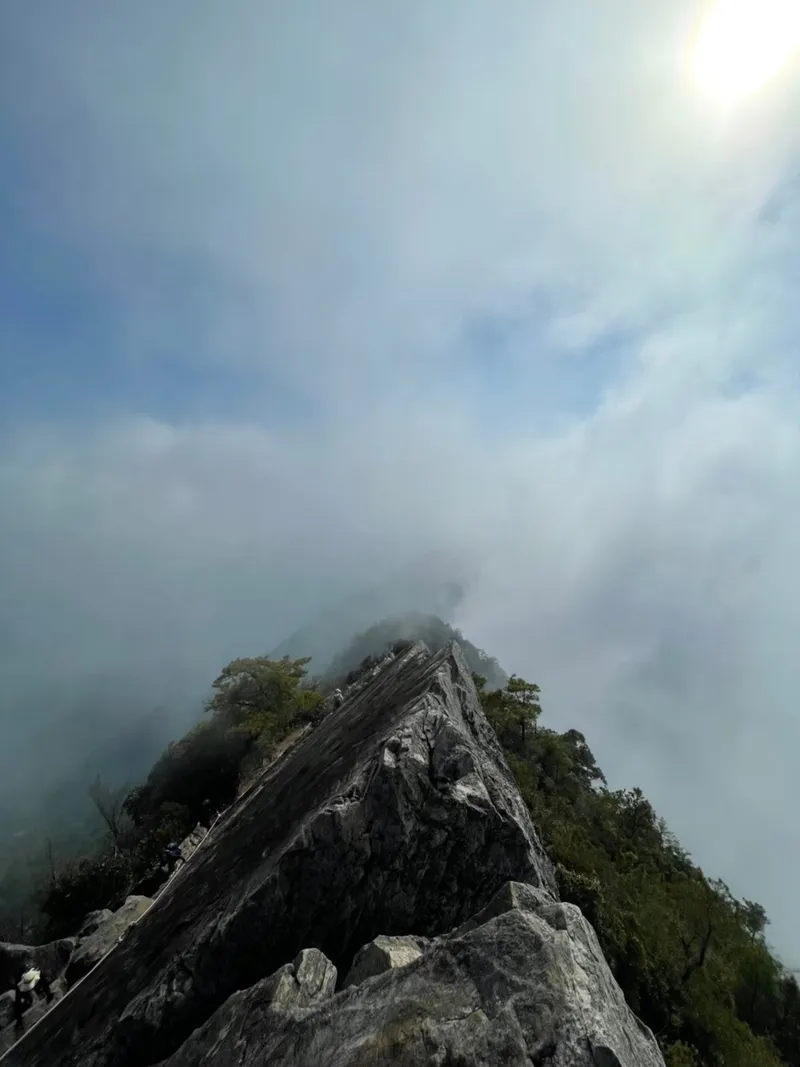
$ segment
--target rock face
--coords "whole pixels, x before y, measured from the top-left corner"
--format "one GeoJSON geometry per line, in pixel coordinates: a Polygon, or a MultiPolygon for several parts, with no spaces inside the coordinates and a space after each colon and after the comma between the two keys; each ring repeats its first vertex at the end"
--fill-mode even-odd
{"type": "Polygon", "coordinates": [[[151,908],[113,951],[13,1049],[3,1067],[149,1067],[162,1061],[196,1063],[202,1035],[204,1065],[235,1063],[328,1065],[500,1063],[561,1067],[650,1067],[661,1062],[628,1011],[577,908],[557,904],[553,875],[493,732],[480,707],[468,669],[456,645],[434,656],[418,644],[396,658],[282,758],[231,808],[186,867],[179,869],[151,908]],[[359,969],[390,968],[332,996],[335,972],[349,974],[359,969]],[[505,910],[497,891],[510,881],[527,885],[524,908],[515,889],[505,910]],[[594,1061],[571,1051],[585,1036],[594,1043],[594,1061]],[[272,1022],[280,1016],[284,1045],[271,1044],[272,1022]],[[364,949],[379,937],[412,939],[364,949]],[[473,1059],[446,1058],[451,1045],[473,1059]]]}
{"type": "Polygon", "coordinates": [[[364,1067],[368,1065],[494,1067],[664,1067],[653,1034],[631,1014],[607,966],[594,933],[575,906],[554,901],[524,885],[509,883],[467,930],[437,940],[400,967],[395,966],[331,997],[319,982],[314,1000],[300,1001],[299,991],[281,1000],[274,994],[277,976],[262,981],[245,994],[235,994],[162,1067],[260,1067],[269,1063],[270,1067],[364,1067]]]}
{"type": "Polygon", "coordinates": [[[111,912],[106,909],[91,913],[84,922],[80,932],[87,935],[81,937],[68,963],[65,974],[67,985],[72,986],[88,973],[109,951],[138,919],[142,916],[152,903],[151,899],[141,896],[129,896],[122,907],[115,912],[111,912]]]}

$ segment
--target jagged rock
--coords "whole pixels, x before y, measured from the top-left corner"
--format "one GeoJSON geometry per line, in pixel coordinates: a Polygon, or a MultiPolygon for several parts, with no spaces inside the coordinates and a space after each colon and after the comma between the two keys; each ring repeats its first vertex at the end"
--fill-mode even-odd
{"type": "Polygon", "coordinates": [[[139,896],[129,896],[121,908],[102,917],[104,913],[98,912],[93,913],[89,924],[92,932],[81,938],[70,959],[65,974],[67,985],[72,986],[88,973],[109,951],[138,919],[145,913],[152,903],[150,898],[139,896]]]}
{"type": "Polygon", "coordinates": [[[496,739],[481,710],[468,668],[456,645],[432,657],[417,644],[394,660],[363,690],[292,749],[232,811],[191,864],[172,881],[122,943],[13,1051],[9,1064],[30,1067],[144,1067],[167,1057],[235,991],[248,988],[311,945],[323,951],[342,973],[346,973],[358,948],[381,934],[435,936],[456,927],[484,906],[507,880],[523,880],[555,893],[554,878],[496,739]]]}
{"type": "Polygon", "coordinates": [[[207,1023],[192,1034],[169,1064],[219,1063],[226,1064],[230,1055],[243,1055],[253,1037],[257,1042],[265,1027],[269,1029],[275,1019],[308,1009],[334,995],[337,977],[336,967],[317,949],[302,950],[293,963],[286,965],[248,990],[234,994],[218,1009],[207,1023]]]}
{"type": "Polygon", "coordinates": [[[111,909],[105,908],[90,912],[86,915],[78,933],[78,939],[89,937],[102,925],[112,918],[114,913],[111,909]]]}
{"type": "Polygon", "coordinates": [[[483,909],[448,936],[455,937],[462,936],[482,925],[498,915],[518,907],[532,908],[534,904],[542,914],[548,914],[555,905],[551,895],[539,888],[515,882],[507,882],[483,909]]]}
{"type": "Polygon", "coordinates": [[[416,937],[409,935],[394,937],[380,936],[360,949],[355,957],[350,971],[342,986],[359,985],[368,978],[378,975],[387,970],[404,966],[418,958],[429,944],[429,939],[416,937]]]}
{"type": "Polygon", "coordinates": [[[298,955],[292,964],[288,964],[260,983],[262,995],[265,1003],[269,1003],[273,1010],[288,1010],[292,1008],[305,1008],[334,994],[337,980],[337,971],[333,964],[318,949],[304,949],[298,955]]]}
{"type": "Polygon", "coordinates": [[[28,960],[37,968],[44,972],[51,982],[61,976],[66,968],[77,942],[73,937],[51,942],[38,946],[32,946],[4,943],[0,943],[0,990],[6,990],[14,985],[19,967],[28,960]]]}
{"type": "Polygon", "coordinates": [[[234,994],[217,1011],[206,1025],[193,1033],[176,1056],[174,1063],[218,1063],[228,1065],[228,1055],[244,1055],[251,1039],[251,1032],[257,1038],[268,1020],[297,1011],[301,1012],[331,997],[334,993],[337,976],[336,967],[316,948],[302,951],[292,964],[288,964],[250,989],[234,994]]]}
{"type": "Polygon", "coordinates": [[[184,1045],[180,1054],[191,1058],[192,1062],[215,1062],[226,1063],[225,1057],[229,1048],[244,1049],[250,1040],[249,1032],[254,1020],[297,1010],[302,1011],[334,995],[337,977],[336,967],[317,949],[307,949],[300,952],[293,963],[286,965],[251,988],[234,994],[214,1014],[212,1022],[194,1033],[184,1045]]]}
{"type": "Polygon", "coordinates": [[[653,1034],[631,1012],[604,959],[594,932],[575,906],[555,902],[523,885],[507,885],[465,933],[457,932],[430,945],[416,959],[308,1007],[296,1002],[268,1003],[257,989],[233,997],[161,1067],[318,1067],[363,1067],[368,1064],[420,1067],[451,1064],[470,1067],[665,1067],[653,1034]]]}

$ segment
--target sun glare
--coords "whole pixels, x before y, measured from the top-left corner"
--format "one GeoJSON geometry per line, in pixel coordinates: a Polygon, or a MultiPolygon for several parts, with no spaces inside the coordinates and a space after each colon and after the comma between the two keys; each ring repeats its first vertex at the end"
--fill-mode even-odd
{"type": "Polygon", "coordinates": [[[723,102],[732,102],[757,91],[784,68],[800,45],[800,0],[718,0],[705,21],[695,42],[692,65],[695,77],[704,90],[723,102]]]}

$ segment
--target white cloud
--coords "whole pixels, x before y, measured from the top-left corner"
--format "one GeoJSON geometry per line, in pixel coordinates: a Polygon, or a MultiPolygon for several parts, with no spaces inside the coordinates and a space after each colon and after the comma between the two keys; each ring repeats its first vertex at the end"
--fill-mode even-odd
{"type": "Polygon", "coordinates": [[[39,223],[74,249],[103,287],[117,322],[111,359],[139,360],[146,371],[165,351],[179,351],[184,370],[208,362],[257,374],[289,379],[314,419],[283,426],[215,416],[174,425],[142,414],[78,429],[36,425],[6,435],[0,461],[5,592],[0,614],[18,668],[42,653],[52,667],[161,657],[205,665],[276,640],[324,601],[434,547],[471,560],[478,575],[459,611],[467,635],[543,686],[548,713],[563,726],[581,726],[618,783],[641,783],[704,864],[768,907],[785,950],[800,954],[792,919],[796,862],[786,843],[798,794],[789,760],[799,729],[792,701],[799,679],[792,647],[800,601],[794,558],[800,515],[795,300],[798,253],[791,174],[798,158],[796,79],[726,116],[694,97],[681,69],[699,5],[689,3],[508,3],[502,10],[479,3],[376,5],[138,4],[135,11],[87,2],[48,11],[49,32],[37,35],[32,13],[13,26],[17,115],[48,149],[28,196],[39,223]],[[478,397],[463,345],[470,328],[486,319],[518,323],[503,371],[484,373],[478,397]],[[616,372],[593,377],[579,410],[547,411],[552,383],[592,373],[593,349],[619,331],[627,341],[616,372]],[[506,405],[516,416],[487,423],[484,410],[506,405]]]}

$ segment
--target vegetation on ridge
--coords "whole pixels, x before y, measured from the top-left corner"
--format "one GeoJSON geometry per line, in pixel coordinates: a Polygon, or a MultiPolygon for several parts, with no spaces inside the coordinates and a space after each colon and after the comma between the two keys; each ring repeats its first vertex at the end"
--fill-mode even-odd
{"type": "Polygon", "coordinates": [[[498,736],[540,836],[554,864],[562,899],[577,904],[593,925],[610,966],[631,1007],[655,1032],[670,1067],[775,1067],[800,1064],[800,990],[794,977],[771,955],[764,937],[768,921],[763,908],[754,902],[737,900],[723,882],[707,878],[683,849],[638,788],[611,791],[582,734],[574,729],[561,734],[542,726],[538,687],[513,676],[504,690],[487,692],[483,677],[474,676],[485,711],[498,736]]]}
{"type": "Polygon", "coordinates": [[[207,716],[178,741],[170,744],[151,770],[145,782],[129,791],[110,790],[98,779],[89,791],[106,828],[105,842],[57,868],[53,861],[35,896],[39,914],[19,930],[16,914],[0,917],[0,935],[13,940],[48,940],[73,934],[87,912],[103,907],[118,907],[158,865],[168,842],[182,839],[211,812],[227,807],[235,798],[243,781],[270,757],[277,745],[295,728],[314,721],[323,706],[322,695],[306,683],[308,659],[274,661],[262,656],[230,662],[213,683],[213,694],[206,706],[207,716]]]}

